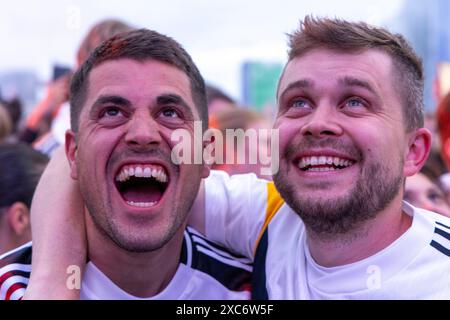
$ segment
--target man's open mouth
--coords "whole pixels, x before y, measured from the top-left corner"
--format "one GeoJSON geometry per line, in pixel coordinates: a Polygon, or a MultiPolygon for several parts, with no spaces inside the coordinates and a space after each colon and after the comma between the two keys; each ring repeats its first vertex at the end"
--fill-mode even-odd
{"type": "Polygon", "coordinates": [[[309,157],[303,157],[299,159],[298,165],[301,170],[307,172],[326,172],[331,171],[342,170],[347,168],[355,164],[355,161],[338,157],[324,156],[313,156],[309,157]]]}
{"type": "Polygon", "coordinates": [[[161,199],[169,184],[169,179],[165,168],[159,165],[141,164],[137,164],[135,165],[126,165],[120,168],[115,177],[115,184],[120,194],[127,204],[136,207],[154,207],[161,199]]]}

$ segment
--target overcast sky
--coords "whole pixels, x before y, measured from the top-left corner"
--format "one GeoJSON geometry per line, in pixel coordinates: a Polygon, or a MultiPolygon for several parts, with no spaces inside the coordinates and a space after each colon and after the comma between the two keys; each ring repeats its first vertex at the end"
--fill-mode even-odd
{"type": "Polygon", "coordinates": [[[313,0],[178,0],[47,0],[21,0],[7,1],[3,0],[0,12],[0,72],[18,69],[33,69],[44,80],[50,75],[52,64],[57,63],[73,66],[76,51],[80,41],[92,24],[104,18],[119,18],[138,27],[146,27],[171,36],[180,42],[192,56],[207,81],[219,86],[236,98],[240,99],[240,65],[243,60],[257,60],[269,62],[285,62],[287,46],[285,34],[295,29],[303,16],[310,13],[320,16],[335,16],[353,20],[362,20],[375,24],[381,24],[395,16],[403,4],[403,0],[313,0]]]}

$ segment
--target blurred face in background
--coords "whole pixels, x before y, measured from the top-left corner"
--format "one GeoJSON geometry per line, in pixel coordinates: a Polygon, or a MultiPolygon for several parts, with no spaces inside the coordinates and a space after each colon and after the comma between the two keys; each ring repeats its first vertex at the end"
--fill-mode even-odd
{"type": "Polygon", "coordinates": [[[404,200],[417,207],[421,208],[441,214],[450,217],[450,206],[447,202],[443,191],[425,175],[420,172],[415,175],[407,178],[405,188],[404,200]]]}

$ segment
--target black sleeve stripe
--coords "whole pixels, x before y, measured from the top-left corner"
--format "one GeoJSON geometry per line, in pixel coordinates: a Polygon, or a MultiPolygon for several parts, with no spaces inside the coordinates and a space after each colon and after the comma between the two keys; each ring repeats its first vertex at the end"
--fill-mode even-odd
{"type": "Polygon", "coordinates": [[[205,242],[194,235],[193,234],[192,240],[193,238],[194,243],[197,248],[201,247],[218,255],[225,259],[229,259],[231,260],[238,261],[242,264],[248,265],[252,264],[248,258],[237,257],[231,253],[226,249],[218,246],[212,246],[208,244],[210,243],[205,242]]]}
{"type": "Polygon", "coordinates": [[[180,256],[180,263],[187,265],[188,265],[188,253],[187,240],[188,236],[185,231],[182,244],[182,248],[180,256]]]}
{"type": "MultiPolygon", "coordinates": [[[[194,234],[190,232],[185,232],[185,237],[184,242],[186,245],[186,253],[182,253],[182,259],[186,259],[184,256],[191,257],[192,264],[187,263],[183,260],[179,261],[197,270],[196,264],[199,260],[199,253],[206,255],[214,259],[218,262],[227,265],[242,269],[248,271],[252,271],[252,265],[250,264],[248,259],[244,262],[240,261],[240,259],[236,258],[226,249],[216,245],[215,247],[210,246],[206,243],[200,243],[201,239],[200,239],[194,234]],[[220,250],[215,248],[221,248],[220,250]]],[[[185,248],[183,245],[183,250],[185,248]]],[[[187,259],[189,262],[189,257],[187,259]]]]}
{"type": "Polygon", "coordinates": [[[202,247],[209,251],[213,252],[218,255],[226,259],[229,259],[234,261],[238,261],[242,264],[249,266],[253,263],[248,258],[241,256],[243,255],[238,255],[232,252],[228,249],[214,242],[207,239],[193,228],[187,227],[187,233],[192,242],[192,246],[196,248],[198,247],[202,247]]]}
{"type": "Polygon", "coordinates": [[[9,252],[1,256],[0,263],[0,299],[3,300],[3,299],[7,300],[21,298],[21,292],[27,285],[29,277],[30,278],[32,250],[31,242],[27,244],[9,252]]]}
{"type": "Polygon", "coordinates": [[[450,240],[450,234],[441,229],[437,228],[436,227],[434,233],[435,231],[435,233],[440,235],[449,240],[450,240]]]}
{"type": "Polygon", "coordinates": [[[191,237],[194,243],[198,244],[198,240],[197,242],[196,239],[200,239],[208,245],[215,248],[219,250],[223,250],[234,257],[236,259],[243,258],[248,260],[248,259],[241,255],[234,253],[230,252],[230,250],[226,249],[222,246],[208,239],[203,235],[194,229],[190,227],[187,227],[187,230],[191,237]]]}
{"type": "Polygon", "coordinates": [[[225,265],[227,265],[235,267],[250,272],[252,271],[252,267],[248,265],[242,263],[236,260],[224,257],[217,254],[217,253],[206,248],[201,246],[197,246],[196,248],[198,252],[200,252],[208,256],[225,265]]]}
{"type": "Polygon", "coordinates": [[[450,227],[446,225],[436,221],[436,225],[437,224],[445,228],[450,230],[450,227]]]}
{"type": "Polygon", "coordinates": [[[5,266],[11,264],[15,263],[24,264],[31,264],[32,251],[31,242],[30,243],[4,254],[0,258],[0,269],[5,266]]]}
{"type": "Polygon", "coordinates": [[[433,247],[442,253],[450,257],[450,250],[446,248],[437,242],[433,240],[430,244],[433,247]]]}
{"type": "MultiPolygon", "coordinates": [[[[221,251],[229,253],[226,249],[217,245],[211,246],[201,246],[194,240],[195,236],[200,237],[198,232],[197,232],[191,228],[186,228],[184,243],[187,243],[185,248],[187,253],[183,255],[191,257],[191,264],[187,266],[204,273],[210,276],[230,290],[237,291],[250,291],[251,273],[251,266],[246,265],[234,259],[228,257],[224,257],[218,254],[214,248],[217,246],[221,251]]],[[[209,245],[210,241],[207,242],[209,245]]]]}
{"type": "Polygon", "coordinates": [[[268,229],[266,228],[259,242],[256,250],[254,262],[254,266],[252,278],[252,300],[268,300],[268,294],[266,286],[266,258],[268,246],[268,229]]]}
{"type": "Polygon", "coordinates": [[[199,251],[198,254],[198,259],[196,262],[195,270],[196,269],[209,275],[218,281],[223,285],[230,290],[236,291],[240,291],[249,290],[251,279],[251,273],[245,270],[230,265],[217,260],[209,255],[199,251]]]}

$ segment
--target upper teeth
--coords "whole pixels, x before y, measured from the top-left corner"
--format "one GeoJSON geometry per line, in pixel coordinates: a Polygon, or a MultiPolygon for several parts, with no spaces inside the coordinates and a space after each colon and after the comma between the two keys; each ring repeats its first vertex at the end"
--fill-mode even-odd
{"type": "Polygon", "coordinates": [[[324,165],[332,165],[344,167],[347,167],[353,164],[353,161],[344,159],[338,157],[322,156],[314,156],[310,157],[303,157],[300,159],[299,166],[302,170],[303,169],[309,166],[324,165]]]}
{"type": "Polygon", "coordinates": [[[156,165],[128,165],[123,167],[117,175],[115,179],[121,182],[127,181],[131,176],[149,178],[153,177],[158,181],[164,183],[168,181],[167,176],[163,167],[156,165]]]}

